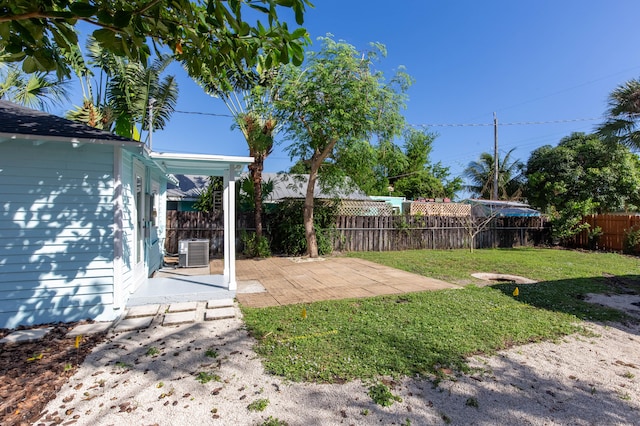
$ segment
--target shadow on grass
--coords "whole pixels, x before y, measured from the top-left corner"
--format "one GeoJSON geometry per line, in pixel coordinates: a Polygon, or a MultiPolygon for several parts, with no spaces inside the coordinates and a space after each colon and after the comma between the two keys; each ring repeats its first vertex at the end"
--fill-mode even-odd
{"type": "MultiPolygon", "coordinates": [[[[611,326],[634,324],[640,323],[640,317],[628,313],[614,307],[588,302],[587,294],[600,294],[612,296],[640,296],[640,275],[625,275],[623,276],[609,276],[547,281],[530,284],[501,283],[490,286],[509,296],[515,297],[521,302],[539,308],[573,315],[582,320],[606,323],[611,326]],[[518,295],[513,295],[517,287],[518,295]]],[[[640,307],[629,306],[640,312],[640,307]]]]}

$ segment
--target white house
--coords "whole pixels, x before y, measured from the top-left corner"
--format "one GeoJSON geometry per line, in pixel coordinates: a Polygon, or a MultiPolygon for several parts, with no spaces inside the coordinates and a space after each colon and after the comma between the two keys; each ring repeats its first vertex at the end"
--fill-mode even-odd
{"type": "Polygon", "coordinates": [[[121,314],[128,298],[162,264],[166,201],[166,183],[173,173],[224,176],[225,234],[225,257],[224,280],[229,289],[235,290],[235,248],[234,231],[235,181],[242,169],[253,161],[250,157],[154,153],[143,144],[52,115],[0,100],[0,255],[0,327],[11,328],[22,325],[86,319],[112,320],[121,314]]]}

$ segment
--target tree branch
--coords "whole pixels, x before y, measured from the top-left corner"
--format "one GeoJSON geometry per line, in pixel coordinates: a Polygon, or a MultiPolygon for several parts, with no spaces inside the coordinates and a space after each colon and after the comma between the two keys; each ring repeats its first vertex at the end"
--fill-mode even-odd
{"type": "Polygon", "coordinates": [[[136,13],[137,14],[142,14],[156,5],[161,1],[163,0],[152,0],[149,4],[136,11],[131,12],[132,14],[136,13]]]}

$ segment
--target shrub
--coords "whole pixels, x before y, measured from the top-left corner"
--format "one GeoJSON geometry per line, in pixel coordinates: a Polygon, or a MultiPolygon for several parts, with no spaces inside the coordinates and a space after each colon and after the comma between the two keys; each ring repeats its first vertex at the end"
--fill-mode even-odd
{"type": "Polygon", "coordinates": [[[246,231],[242,231],[241,236],[241,240],[243,244],[243,255],[250,257],[262,257],[262,258],[271,256],[271,252],[268,239],[265,236],[259,237],[254,233],[247,233],[246,231]]]}
{"type": "Polygon", "coordinates": [[[638,247],[640,244],[640,227],[633,226],[632,228],[625,230],[624,236],[623,247],[623,252],[627,254],[633,254],[637,252],[638,247]]]}
{"type": "MultiPolygon", "coordinates": [[[[271,238],[273,251],[289,255],[303,255],[307,250],[303,219],[304,202],[300,200],[284,200],[267,216],[267,224],[271,238]]],[[[315,204],[314,211],[314,227],[318,244],[318,250],[320,255],[331,253],[332,249],[331,232],[335,227],[335,221],[337,209],[336,202],[323,202],[315,204]]]]}
{"type": "Polygon", "coordinates": [[[597,250],[598,244],[600,238],[603,234],[602,228],[600,226],[596,226],[592,229],[588,229],[588,245],[589,249],[593,250],[597,250]]]}

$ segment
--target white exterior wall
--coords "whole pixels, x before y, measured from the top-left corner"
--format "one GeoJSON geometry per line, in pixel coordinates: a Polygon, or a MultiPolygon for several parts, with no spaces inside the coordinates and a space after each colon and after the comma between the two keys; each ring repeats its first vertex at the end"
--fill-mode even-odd
{"type": "Polygon", "coordinates": [[[22,324],[35,324],[56,321],[74,321],[88,318],[101,319],[113,319],[116,314],[113,309],[114,279],[114,226],[113,147],[106,145],[83,145],[74,149],[70,143],[46,143],[38,145],[30,141],[14,140],[0,143],[0,235],[0,327],[12,328],[22,324]]]}
{"type": "Polygon", "coordinates": [[[123,255],[121,273],[119,280],[121,286],[120,290],[124,297],[134,291],[134,278],[133,274],[134,266],[134,253],[135,235],[134,230],[136,218],[135,207],[135,189],[133,183],[133,162],[134,156],[129,152],[123,150],[122,161],[122,201],[123,205],[122,218],[122,249],[123,255]]]}

